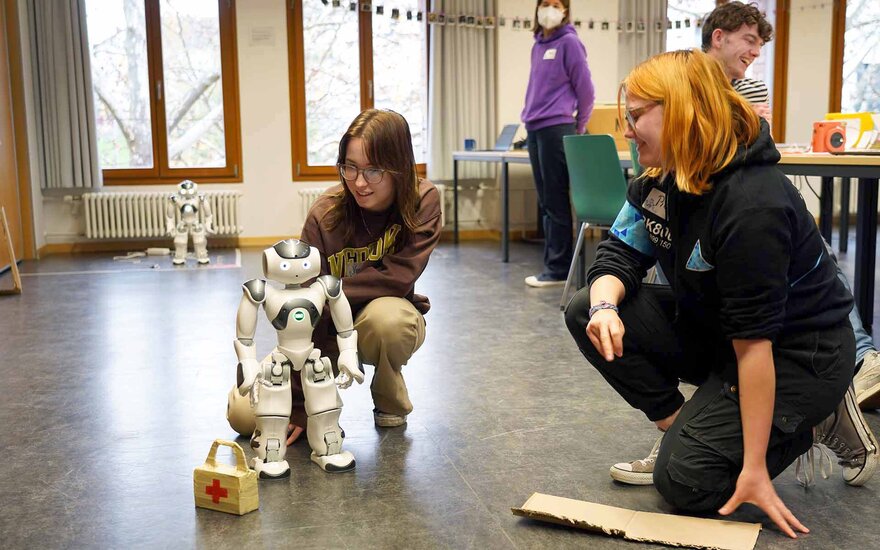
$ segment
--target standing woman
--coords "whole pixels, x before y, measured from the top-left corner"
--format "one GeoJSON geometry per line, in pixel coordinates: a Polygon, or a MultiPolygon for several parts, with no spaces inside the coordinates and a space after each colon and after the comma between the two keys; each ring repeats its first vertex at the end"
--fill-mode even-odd
{"type": "Polygon", "coordinates": [[[570,22],[569,0],[537,0],[534,32],[535,42],[531,55],[531,67],[524,108],[521,117],[528,132],[527,141],[531,165],[540,207],[543,214],[544,245],[543,272],[525,279],[527,286],[538,287],[564,284],[572,260],[573,246],[573,225],[569,192],[569,178],[563,148],[563,136],[584,132],[593,107],[595,95],[585,49],[570,22]]]}

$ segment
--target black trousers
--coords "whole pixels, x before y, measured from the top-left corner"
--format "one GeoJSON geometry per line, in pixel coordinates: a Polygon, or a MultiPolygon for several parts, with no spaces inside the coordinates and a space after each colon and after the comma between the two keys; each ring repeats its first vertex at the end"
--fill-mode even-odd
{"type": "Polygon", "coordinates": [[[576,134],[574,122],[548,127],[528,132],[527,136],[528,150],[539,203],[544,216],[539,222],[543,224],[544,238],[544,274],[559,280],[566,279],[573,255],[573,222],[569,190],[569,176],[563,146],[563,136],[576,134]]]}
{"type": "MultiPolygon", "coordinates": [[[[570,302],[565,315],[568,328],[586,358],[630,405],[644,412],[651,421],[668,417],[681,407],[681,411],[663,439],[654,471],[654,484],[663,497],[676,508],[696,512],[717,510],[731,497],[743,463],[742,425],[740,415],[735,354],[729,341],[698,336],[699,326],[673,325],[674,303],[670,287],[644,285],[632,296],[628,296],[620,308],[620,316],[625,328],[622,357],[608,363],[596,350],[584,332],[588,323],[589,289],[584,287],[570,302]],[[680,378],[699,387],[687,403],[678,389],[680,378]]],[[[767,465],[771,478],[776,477],[812,445],[812,428],[830,415],[841,401],[852,379],[855,353],[853,331],[847,319],[837,326],[824,330],[780,335],[772,345],[776,376],[776,391],[773,421],[767,452],[767,465]]]]}

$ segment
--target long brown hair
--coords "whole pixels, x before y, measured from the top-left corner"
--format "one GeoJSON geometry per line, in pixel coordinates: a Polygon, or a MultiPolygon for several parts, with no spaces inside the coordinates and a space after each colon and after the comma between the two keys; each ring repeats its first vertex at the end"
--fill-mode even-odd
{"type": "MultiPolygon", "coordinates": [[[[368,109],[360,113],[353,121],[342,137],[339,144],[337,163],[343,165],[346,161],[347,147],[352,138],[359,138],[363,140],[365,153],[371,165],[388,171],[387,176],[392,178],[395,194],[394,202],[392,208],[403,224],[404,233],[411,233],[418,225],[417,213],[420,199],[418,188],[419,183],[413,151],[411,133],[407,122],[403,116],[391,110],[368,109]]],[[[344,237],[347,242],[354,235],[355,222],[360,219],[359,208],[345,181],[340,177],[342,189],[332,197],[333,204],[324,219],[325,229],[332,231],[341,225],[344,229],[344,237]]]]}
{"type": "MultiPolygon", "coordinates": [[[[699,195],[710,189],[710,177],[724,168],[734,159],[738,146],[751,144],[758,138],[761,121],[749,103],[733,89],[719,62],[698,49],[662,53],[648,59],[633,69],[624,81],[620,91],[663,105],[663,126],[661,132],[661,167],[647,168],[644,173],[648,177],[659,177],[674,171],[676,185],[681,192],[699,195]]],[[[618,108],[622,108],[619,93],[618,108]]]]}

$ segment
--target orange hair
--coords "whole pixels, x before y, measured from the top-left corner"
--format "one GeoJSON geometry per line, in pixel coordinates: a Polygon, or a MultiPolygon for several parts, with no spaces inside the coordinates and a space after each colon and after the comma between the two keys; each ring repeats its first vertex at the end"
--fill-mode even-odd
{"type": "MultiPolygon", "coordinates": [[[[753,143],[760,133],[760,120],[750,104],[735,91],[717,61],[698,49],[663,53],[650,58],[634,68],[624,81],[620,89],[634,96],[663,105],[663,126],[661,132],[661,167],[647,168],[643,175],[656,178],[674,172],[675,184],[681,192],[699,195],[709,190],[711,176],[719,172],[733,160],[739,146],[753,143]]],[[[620,93],[617,104],[620,110],[620,93]]]]}

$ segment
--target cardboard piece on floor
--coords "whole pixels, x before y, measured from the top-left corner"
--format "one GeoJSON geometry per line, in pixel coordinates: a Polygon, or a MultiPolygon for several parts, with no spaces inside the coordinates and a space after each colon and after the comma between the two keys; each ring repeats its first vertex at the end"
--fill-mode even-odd
{"type": "Polygon", "coordinates": [[[658,543],[672,546],[726,550],[753,550],[761,529],[761,524],[699,518],[666,514],[643,512],[538,493],[534,493],[521,508],[512,508],[513,515],[599,532],[633,541],[658,543]]]}
{"type": "Polygon", "coordinates": [[[22,288],[20,276],[17,265],[12,241],[12,237],[8,227],[7,216],[6,218],[5,207],[0,206],[0,220],[2,229],[4,233],[4,239],[8,248],[8,253],[10,260],[10,266],[13,282],[13,289],[0,290],[0,295],[21,294],[22,288]]]}

